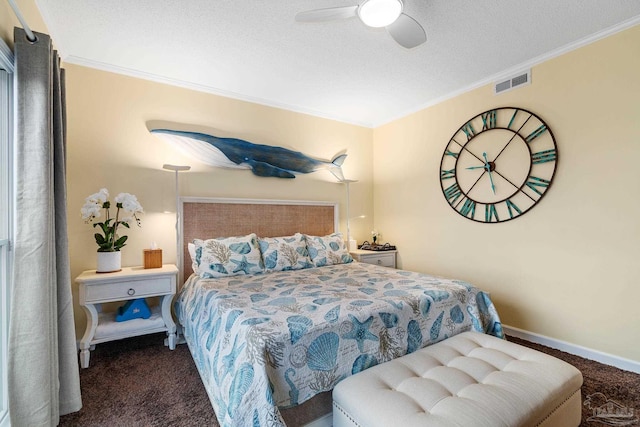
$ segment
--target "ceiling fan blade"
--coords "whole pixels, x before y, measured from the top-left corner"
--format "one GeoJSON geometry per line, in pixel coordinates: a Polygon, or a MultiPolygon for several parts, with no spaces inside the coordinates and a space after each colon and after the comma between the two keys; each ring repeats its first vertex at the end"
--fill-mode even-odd
{"type": "Polygon", "coordinates": [[[426,34],[424,28],[414,19],[406,14],[402,13],[396,21],[386,27],[389,33],[397,43],[406,48],[409,49],[416,47],[423,43],[427,40],[426,34]]]}
{"type": "Polygon", "coordinates": [[[297,22],[321,22],[345,19],[356,16],[357,5],[355,6],[339,7],[320,9],[302,12],[298,13],[295,18],[297,22]]]}

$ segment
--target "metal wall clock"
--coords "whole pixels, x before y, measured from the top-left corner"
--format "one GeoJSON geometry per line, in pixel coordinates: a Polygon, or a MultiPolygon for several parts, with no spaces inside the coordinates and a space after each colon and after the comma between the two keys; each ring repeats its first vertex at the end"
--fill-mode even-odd
{"type": "Polygon", "coordinates": [[[467,121],[453,134],[444,151],[440,166],[440,181],[444,196],[451,207],[462,216],[474,221],[488,223],[504,222],[519,217],[535,206],[547,192],[552,182],[558,158],[558,153],[553,133],[543,120],[533,113],[522,108],[502,107],[481,113],[467,121]]]}

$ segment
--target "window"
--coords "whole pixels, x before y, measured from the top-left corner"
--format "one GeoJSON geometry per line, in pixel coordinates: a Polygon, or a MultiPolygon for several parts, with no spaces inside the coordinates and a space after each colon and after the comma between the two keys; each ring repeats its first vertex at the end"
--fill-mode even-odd
{"type": "Polygon", "coordinates": [[[12,148],[13,134],[13,55],[1,38],[0,40],[0,371],[2,379],[2,386],[0,390],[0,427],[10,424],[8,413],[7,366],[7,356],[9,313],[9,293],[11,276],[12,256],[11,248],[12,234],[12,211],[13,207],[12,198],[13,152],[12,148]]]}

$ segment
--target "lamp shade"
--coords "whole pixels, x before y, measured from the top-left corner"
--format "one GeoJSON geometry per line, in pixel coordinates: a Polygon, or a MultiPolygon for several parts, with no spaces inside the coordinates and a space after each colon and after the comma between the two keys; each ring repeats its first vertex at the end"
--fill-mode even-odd
{"type": "Polygon", "coordinates": [[[358,16],[365,25],[376,28],[381,27],[385,27],[396,21],[402,12],[403,8],[402,0],[365,0],[357,9],[358,16]]]}
{"type": "Polygon", "coordinates": [[[164,164],[163,167],[163,169],[177,172],[182,171],[187,171],[191,169],[191,167],[189,166],[185,166],[168,164],[164,164]]]}

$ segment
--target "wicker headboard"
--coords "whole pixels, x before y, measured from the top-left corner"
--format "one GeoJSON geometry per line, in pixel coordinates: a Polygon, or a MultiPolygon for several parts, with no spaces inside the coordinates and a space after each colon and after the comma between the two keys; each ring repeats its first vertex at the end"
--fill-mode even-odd
{"type": "Polygon", "coordinates": [[[325,235],[338,231],[338,202],[293,201],[241,199],[193,198],[186,197],[180,199],[180,227],[182,250],[179,256],[179,264],[183,283],[192,273],[191,261],[186,245],[195,238],[204,239],[245,235],[254,232],[260,237],[274,237],[291,235],[297,232],[313,235],[325,235]]]}

